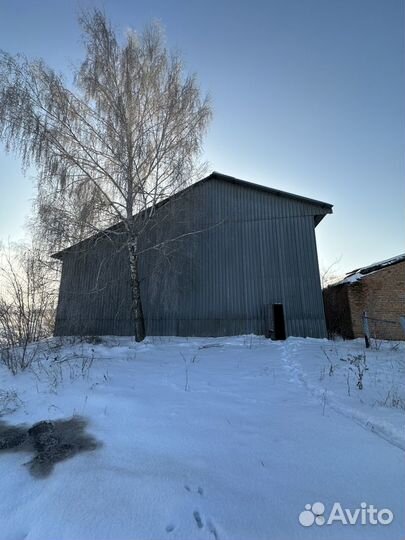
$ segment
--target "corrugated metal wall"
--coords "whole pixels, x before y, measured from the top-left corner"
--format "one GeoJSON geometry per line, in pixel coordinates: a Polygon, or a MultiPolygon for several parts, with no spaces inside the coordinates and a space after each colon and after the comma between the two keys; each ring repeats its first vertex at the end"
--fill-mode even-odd
{"type": "MultiPolygon", "coordinates": [[[[222,180],[213,179],[190,190],[187,195],[158,212],[158,216],[167,215],[153,226],[144,242],[145,247],[193,230],[195,234],[170,242],[161,250],[148,251],[141,257],[141,289],[148,335],[216,336],[251,333],[262,334],[266,331],[266,304],[283,303],[287,335],[325,337],[326,333],[315,240],[314,217],[328,212],[324,208],[305,202],[242,186],[222,180]]],[[[56,333],[60,335],[84,334],[132,334],[128,264],[125,248],[117,253],[117,238],[114,245],[104,238],[91,249],[74,250],[64,255],[59,307],[57,316],[56,333]]]]}

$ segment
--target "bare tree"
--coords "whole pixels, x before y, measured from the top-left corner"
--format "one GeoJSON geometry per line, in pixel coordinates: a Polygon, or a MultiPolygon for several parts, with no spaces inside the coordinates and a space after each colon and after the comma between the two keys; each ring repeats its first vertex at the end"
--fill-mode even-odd
{"type": "Polygon", "coordinates": [[[51,335],[54,321],[56,293],[56,287],[51,275],[52,271],[43,261],[39,249],[22,245],[13,245],[0,251],[0,358],[15,374],[20,369],[24,369],[30,365],[36,351],[35,347],[30,347],[31,344],[51,335]]]}
{"type": "Polygon", "coordinates": [[[324,289],[339,279],[339,274],[336,273],[336,268],[341,261],[343,255],[341,255],[333,261],[329,266],[325,267],[323,266],[320,271],[321,285],[322,289],[324,289]]]}
{"type": "Polygon", "coordinates": [[[29,61],[23,56],[14,57],[4,52],[0,53],[0,136],[7,148],[21,155],[24,166],[35,165],[39,173],[38,213],[44,232],[55,246],[61,247],[66,242],[83,237],[114,223],[122,222],[130,269],[133,313],[135,324],[134,332],[138,342],[144,338],[145,331],[139,280],[139,238],[153,216],[157,205],[186,186],[195,178],[196,162],[211,115],[208,98],[202,98],[195,76],[185,76],[181,59],[167,51],[162,30],[157,24],[149,25],[141,35],[129,30],[122,45],[103,12],[96,10],[80,16],[85,48],[85,59],[75,73],[74,83],[70,86],[41,60],[29,61]]]}

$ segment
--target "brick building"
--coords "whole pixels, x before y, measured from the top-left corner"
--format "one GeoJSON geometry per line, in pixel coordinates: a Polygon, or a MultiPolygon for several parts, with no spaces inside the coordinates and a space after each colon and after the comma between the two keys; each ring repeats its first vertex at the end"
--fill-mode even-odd
{"type": "Polygon", "coordinates": [[[351,339],[363,336],[363,312],[366,311],[369,319],[369,327],[371,336],[380,339],[405,340],[405,334],[400,323],[400,317],[405,315],[405,253],[396,257],[354,270],[346,275],[344,279],[326,288],[323,292],[327,325],[330,334],[338,334],[347,339],[351,339]]]}

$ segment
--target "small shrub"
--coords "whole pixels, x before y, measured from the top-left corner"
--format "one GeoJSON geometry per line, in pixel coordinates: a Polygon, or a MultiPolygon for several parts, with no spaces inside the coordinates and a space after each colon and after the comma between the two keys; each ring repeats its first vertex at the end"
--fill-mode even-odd
{"type": "Polygon", "coordinates": [[[349,370],[356,375],[356,385],[359,390],[362,390],[364,386],[364,375],[368,368],[366,358],[366,353],[361,353],[356,355],[348,354],[347,358],[341,358],[341,361],[349,363],[349,370]]]}
{"type": "MultiPolygon", "coordinates": [[[[332,361],[332,356],[337,357],[337,350],[335,345],[333,349],[332,349],[330,355],[322,346],[322,351],[328,362],[328,375],[331,377],[334,373],[337,364],[332,361]]],[[[322,376],[321,381],[324,377],[325,373],[323,371],[323,377],[321,372],[321,375],[322,376]]]]}
{"type": "Polygon", "coordinates": [[[22,401],[14,390],[0,390],[0,416],[4,416],[4,415],[13,413],[22,405],[22,401]]]}
{"type": "Polygon", "coordinates": [[[384,401],[378,403],[381,405],[386,407],[399,409],[404,410],[405,410],[405,397],[401,395],[396,387],[392,387],[389,391],[384,401]]]}
{"type": "Polygon", "coordinates": [[[38,351],[36,343],[52,334],[52,328],[54,316],[55,294],[49,274],[49,269],[41,258],[39,251],[34,249],[25,249],[18,245],[7,253],[0,252],[0,277],[4,287],[4,293],[0,295],[0,361],[15,374],[19,371],[24,370],[30,366],[38,351]]]}

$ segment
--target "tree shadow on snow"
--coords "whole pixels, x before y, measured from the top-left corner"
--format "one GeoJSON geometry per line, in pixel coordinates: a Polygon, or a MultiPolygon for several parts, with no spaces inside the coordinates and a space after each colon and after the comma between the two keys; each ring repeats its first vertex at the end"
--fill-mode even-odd
{"type": "Polygon", "coordinates": [[[96,450],[101,444],[95,438],[85,432],[87,424],[86,420],[77,416],[67,420],[45,421],[38,422],[29,428],[25,425],[12,426],[0,420],[0,451],[11,452],[19,451],[34,452],[34,457],[26,464],[29,468],[31,474],[35,477],[43,478],[51,474],[55,463],[72,457],[79,452],[96,450]]]}

